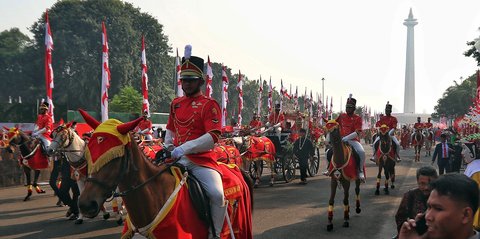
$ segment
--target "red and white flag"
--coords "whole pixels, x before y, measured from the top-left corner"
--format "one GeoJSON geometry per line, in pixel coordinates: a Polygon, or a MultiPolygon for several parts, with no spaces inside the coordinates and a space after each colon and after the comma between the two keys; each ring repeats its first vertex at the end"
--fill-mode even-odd
{"type": "Polygon", "coordinates": [[[213,73],[209,56],[208,56],[206,80],[206,96],[210,97],[211,99],[212,95],[212,91],[213,93],[212,87],[213,73]]]}
{"type": "Polygon", "coordinates": [[[328,96],[326,97],[325,108],[325,116],[328,120],[329,118],[329,109],[328,100],[328,96]]]}
{"type": "Polygon", "coordinates": [[[239,128],[242,124],[242,115],[243,103],[243,81],[241,73],[239,69],[238,82],[236,88],[238,92],[238,109],[237,126],[239,126],[239,128]]]}
{"type": "Polygon", "coordinates": [[[309,100],[307,94],[307,87],[305,87],[304,98],[304,110],[305,112],[308,108],[309,100]]]}
{"type": "Polygon", "coordinates": [[[226,121],[228,116],[227,113],[228,95],[228,87],[229,81],[226,73],[225,66],[222,66],[222,117],[221,122],[222,127],[226,126],[226,121]]]}
{"type": "Polygon", "coordinates": [[[313,99],[312,90],[310,92],[309,104],[310,102],[309,107],[309,116],[312,117],[313,117],[313,101],[314,103],[313,99]]]}
{"type": "Polygon", "coordinates": [[[477,99],[480,99],[480,70],[477,70],[477,86],[476,95],[477,99]]]}
{"type": "Polygon", "coordinates": [[[330,105],[330,112],[329,113],[332,118],[333,116],[333,96],[331,96],[330,105]]]}
{"type": "Polygon", "coordinates": [[[177,89],[176,96],[178,97],[182,97],[184,94],[181,84],[180,76],[181,70],[180,58],[178,52],[178,47],[176,50],[177,55],[176,56],[176,73],[177,89]]]}
{"type": "Polygon", "coordinates": [[[102,42],[103,46],[102,51],[102,77],[101,100],[101,116],[102,122],[106,121],[108,118],[108,90],[110,86],[111,74],[110,75],[109,62],[109,57],[108,52],[109,50],[106,29],[105,24],[106,23],[102,22],[102,42]]]}
{"type": "Polygon", "coordinates": [[[46,10],[45,18],[46,16],[45,27],[45,72],[46,90],[47,102],[49,105],[48,113],[49,113],[51,117],[53,122],[54,122],[54,108],[52,94],[52,90],[54,87],[54,80],[52,64],[52,60],[53,40],[48,17],[48,13],[46,10]]]}
{"type": "Polygon", "coordinates": [[[142,51],[141,55],[142,75],[142,94],[143,96],[142,113],[147,112],[148,116],[150,116],[149,104],[148,97],[148,82],[147,67],[146,54],[145,49],[144,36],[142,36],[142,51]]]}
{"type": "Polygon", "coordinates": [[[261,78],[261,75],[260,78],[258,82],[259,87],[258,92],[258,100],[257,109],[257,113],[260,117],[261,113],[262,97],[263,91],[263,82],[261,78]]]}
{"type": "Polygon", "coordinates": [[[298,108],[298,86],[296,86],[296,89],[294,97],[294,109],[297,110],[298,108]]]}
{"type": "Polygon", "coordinates": [[[272,93],[273,95],[273,89],[271,81],[271,76],[269,82],[268,99],[268,111],[269,113],[272,111],[273,103],[272,93]]]}

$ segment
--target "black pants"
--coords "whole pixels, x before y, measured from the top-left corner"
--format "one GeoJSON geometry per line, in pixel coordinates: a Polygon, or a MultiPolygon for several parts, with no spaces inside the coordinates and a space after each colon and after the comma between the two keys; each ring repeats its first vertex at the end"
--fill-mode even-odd
{"type": "Polygon", "coordinates": [[[438,161],[439,173],[439,175],[444,175],[442,174],[447,173],[451,172],[451,164],[449,159],[443,158],[438,161]]]}
{"type": "MultiPolygon", "coordinates": [[[[78,199],[80,192],[77,184],[70,176],[70,165],[66,159],[62,158],[55,162],[58,164],[58,169],[55,179],[53,179],[53,183],[56,189],[55,181],[58,176],[58,171],[62,174],[62,182],[60,187],[57,191],[57,196],[64,204],[69,206],[73,214],[78,214],[78,199]],[[72,190],[72,197],[70,194],[69,190],[72,190]]],[[[53,189],[52,182],[52,178],[50,178],[50,184],[53,189]]],[[[53,170],[52,173],[53,175],[53,170]]]]}
{"type": "Polygon", "coordinates": [[[61,163],[59,160],[55,160],[54,162],[53,160],[53,166],[50,177],[49,182],[49,184],[57,197],[59,194],[59,190],[56,184],[58,177],[60,171],[61,163]]]}
{"type": "Polygon", "coordinates": [[[301,178],[302,182],[303,181],[306,179],[307,175],[308,162],[308,158],[299,158],[298,160],[300,168],[301,178]]]}

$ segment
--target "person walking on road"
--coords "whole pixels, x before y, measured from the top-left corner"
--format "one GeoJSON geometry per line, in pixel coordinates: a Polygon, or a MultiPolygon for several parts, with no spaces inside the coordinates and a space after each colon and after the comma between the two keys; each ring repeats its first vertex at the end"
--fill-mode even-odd
{"type": "Polygon", "coordinates": [[[306,135],[306,130],[302,128],[299,131],[299,137],[294,143],[293,153],[298,159],[300,167],[301,177],[301,184],[306,184],[307,182],[307,178],[306,180],[307,175],[308,159],[314,155],[314,147],[311,141],[306,135]]]}
{"type": "Polygon", "coordinates": [[[445,173],[447,173],[451,172],[451,155],[454,151],[453,146],[448,143],[447,142],[447,135],[442,133],[441,137],[441,141],[440,143],[436,145],[432,158],[432,166],[434,163],[436,159],[439,170],[439,174],[442,175],[445,173]]]}

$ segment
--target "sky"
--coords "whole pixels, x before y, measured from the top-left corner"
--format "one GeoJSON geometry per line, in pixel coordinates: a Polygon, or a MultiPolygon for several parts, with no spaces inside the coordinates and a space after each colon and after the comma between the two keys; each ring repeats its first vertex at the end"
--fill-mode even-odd
{"type": "MultiPolygon", "coordinates": [[[[272,78],[272,83],[279,88],[281,78],[288,89],[291,83],[294,90],[297,85],[302,95],[305,90],[322,93],[322,78],[324,78],[324,96],[333,97],[334,111],[344,108],[345,101],[351,93],[357,100],[357,106],[368,106],[377,111],[383,111],[388,100],[393,106],[393,112],[403,112],[407,28],[403,24],[411,7],[418,24],[415,28],[415,63],[416,113],[432,113],[437,101],[453,82],[472,75],[477,69],[475,60],[462,55],[468,48],[466,43],[480,36],[480,0],[447,1],[429,0],[347,0],[329,1],[307,0],[288,1],[280,0],[244,0],[240,1],[226,0],[184,0],[180,1],[162,0],[128,0],[135,6],[155,17],[163,26],[172,48],[178,48],[181,55],[186,44],[193,45],[193,55],[206,59],[209,54],[211,61],[224,63],[235,72],[239,70],[251,79],[265,79],[272,78]]],[[[38,20],[45,9],[50,7],[57,1],[51,0],[0,0],[0,31],[16,27],[26,33],[34,21],[38,20]]],[[[55,42],[55,28],[51,29],[55,42]]],[[[220,75],[213,79],[220,80],[220,75]]]]}

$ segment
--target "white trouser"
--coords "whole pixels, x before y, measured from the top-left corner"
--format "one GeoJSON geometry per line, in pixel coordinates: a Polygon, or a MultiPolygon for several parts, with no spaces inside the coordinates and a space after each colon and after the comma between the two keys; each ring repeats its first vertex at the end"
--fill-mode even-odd
{"type": "MultiPolygon", "coordinates": [[[[215,228],[216,237],[220,237],[221,232],[224,224],[225,215],[226,211],[222,180],[220,174],[215,170],[197,165],[189,160],[187,157],[183,156],[178,162],[188,168],[191,172],[198,180],[203,188],[206,192],[210,200],[210,204],[213,223],[215,228]]],[[[212,236],[210,231],[209,238],[213,237],[212,236]]]]}
{"type": "MultiPolygon", "coordinates": [[[[396,145],[396,154],[399,156],[400,145],[398,139],[394,136],[390,135],[390,137],[392,140],[396,145]]],[[[375,145],[380,139],[380,137],[377,137],[373,143],[374,151],[375,149],[375,145]]],[[[376,152],[375,151],[373,155],[375,156],[376,152]]]]}
{"type": "Polygon", "coordinates": [[[359,170],[359,172],[364,173],[363,171],[365,163],[365,152],[362,145],[358,141],[354,140],[348,140],[348,142],[355,150],[359,155],[360,159],[360,164],[358,168],[359,170]]]}
{"type": "Polygon", "coordinates": [[[38,135],[37,137],[42,143],[46,151],[48,149],[51,143],[51,141],[47,139],[44,135],[38,135]]]}

